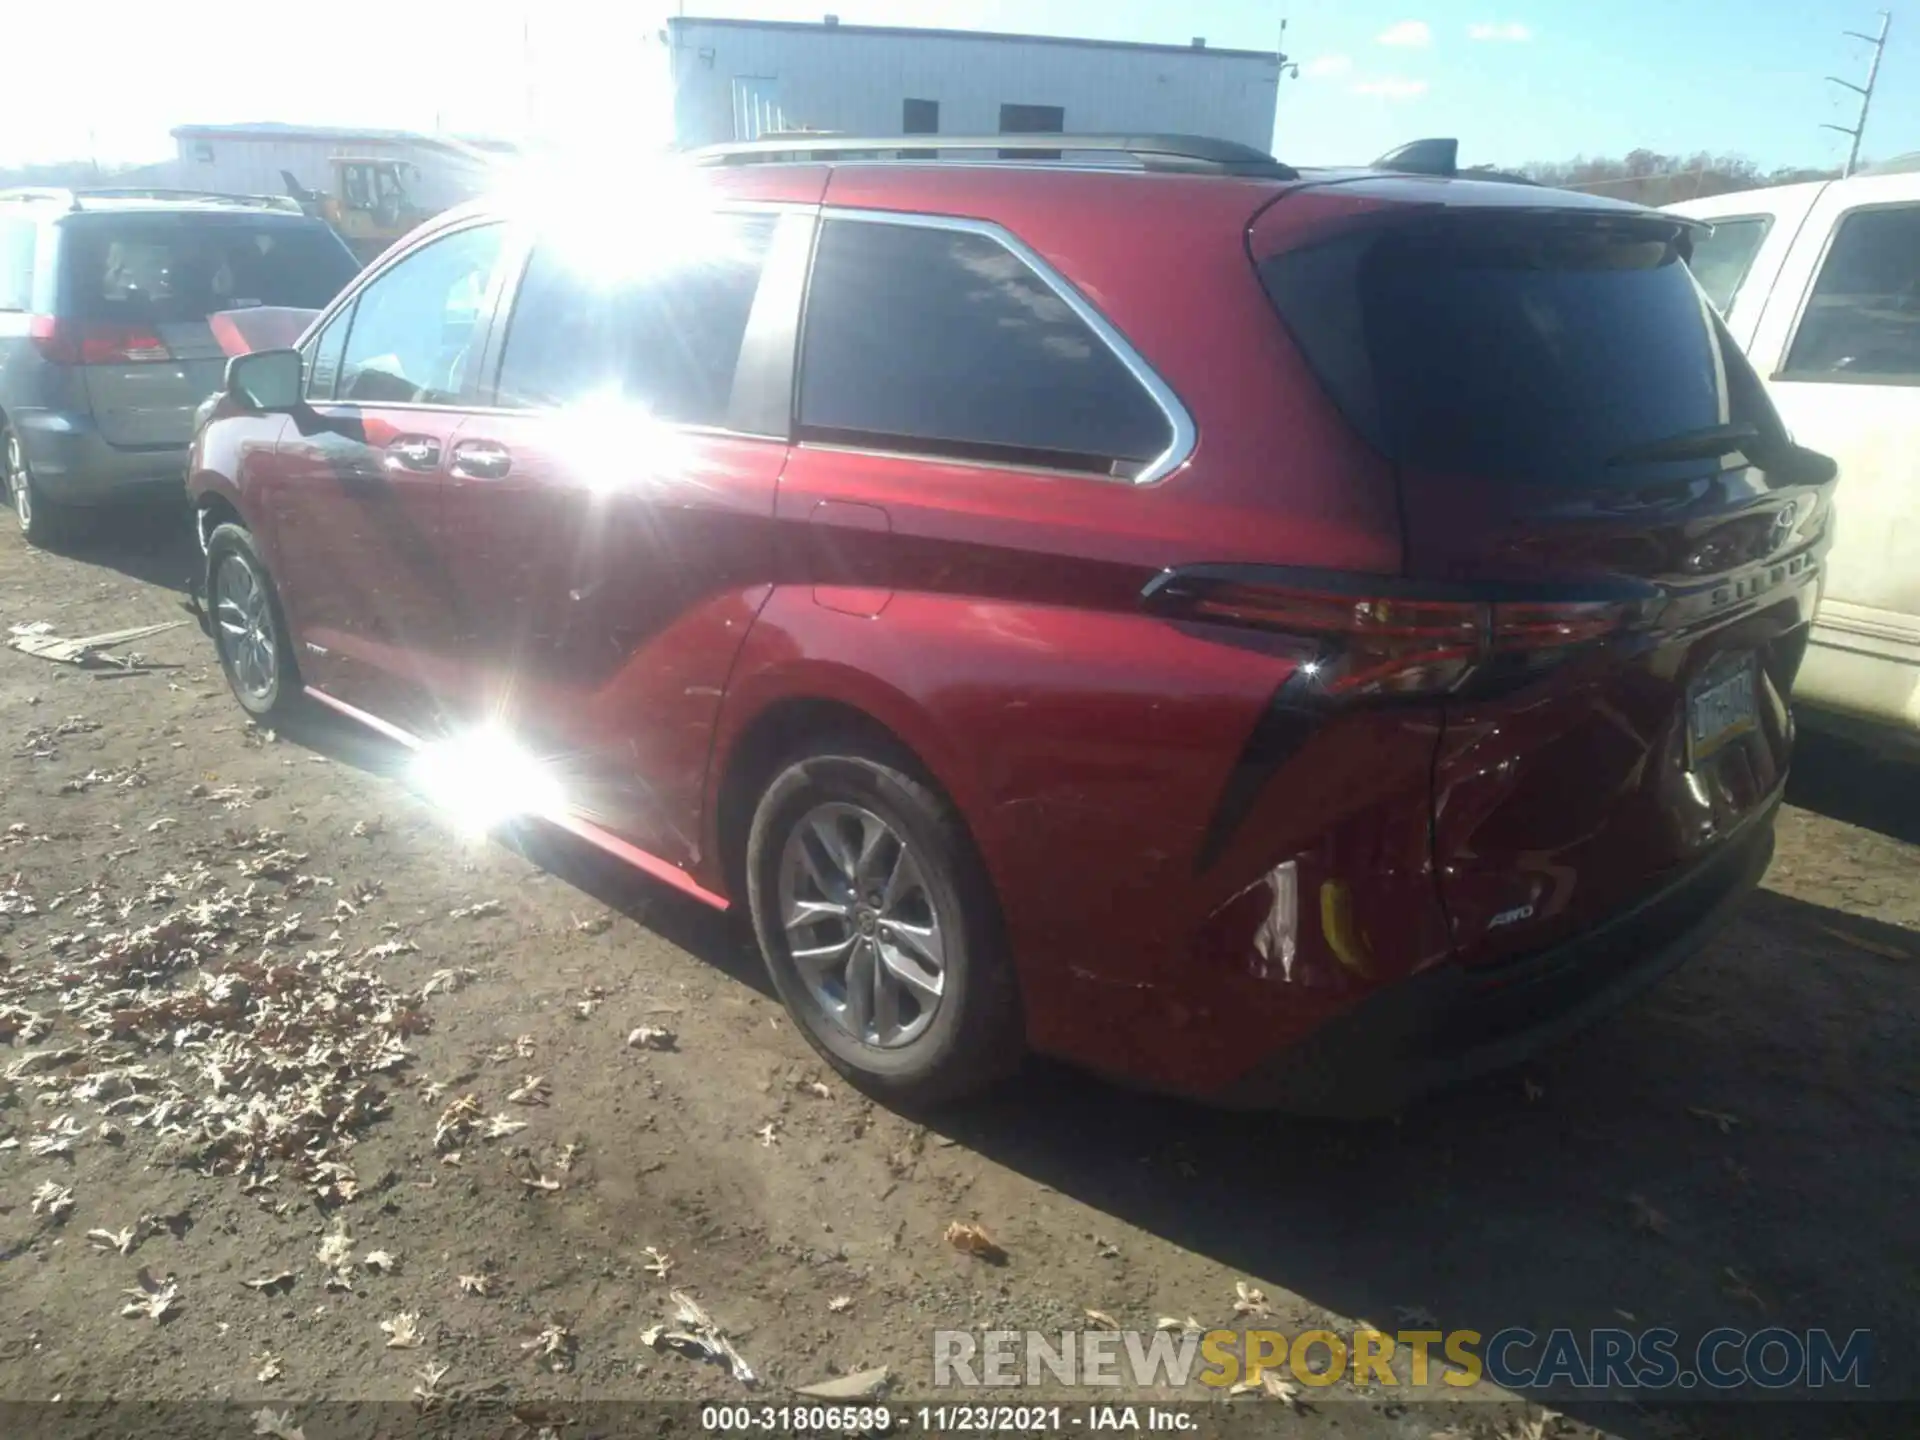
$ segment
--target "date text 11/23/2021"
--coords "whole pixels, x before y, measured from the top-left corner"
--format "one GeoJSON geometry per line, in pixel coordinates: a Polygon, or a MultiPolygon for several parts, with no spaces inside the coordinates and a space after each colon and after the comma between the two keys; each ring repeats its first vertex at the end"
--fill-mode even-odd
{"type": "Polygon", "coordinates": [[[708,1405],[701,1409],[701,1429],[715,1433],[760,1433],[885,1434],[895,1429],[913,1429],[936,1434],[1034,1434],[1073,1431],[1136,1433],[1143,1431],[1182,1432],[1198,1429],[1199,1417],[1195,1410],[1176,1406],[1100,1405],[1090,1406],[959,1404],[894,1408],[883,1406],[708,1405]]]}

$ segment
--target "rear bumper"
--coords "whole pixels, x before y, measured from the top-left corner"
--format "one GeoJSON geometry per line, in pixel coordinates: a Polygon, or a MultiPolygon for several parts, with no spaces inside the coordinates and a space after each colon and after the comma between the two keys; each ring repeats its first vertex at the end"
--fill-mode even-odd
{"type": "Polygon", "coordinates": [[[1393,1114],[1424,1093],[1513,1065],[1594,1023],[1670,972],[1704,945],[1763,876],[1773,854],[1777,792],[1742,829],[1682,878],[1593,930],[1554,948],[1481,969],[1445,963],[1388,987],[1275,1055],[1209,1101],[1231,1108],[1270,1109],[1335,1118],[1369,1118],[1393,1114]]]}
{"type": "Polygon", "coordinates": [[[52,410],[21,410],[14,415],[14,423],[37,488],[51,503],[89,507],[184,492],[188,453],[187,445],[131,448],[113,446],[101,437],[87,413],[52,410]]]}

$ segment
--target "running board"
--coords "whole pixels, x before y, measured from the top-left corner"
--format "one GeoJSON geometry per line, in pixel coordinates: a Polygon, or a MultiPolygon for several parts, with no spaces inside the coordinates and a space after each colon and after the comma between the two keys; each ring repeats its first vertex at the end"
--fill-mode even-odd
{"type": "MultiPolygon", "coordinates": [[[[607,854],[721,912],[731,909],[728,899],[706,889],[680,868],[567,811],[552,813],[536,813],[529,817],[549,823],[607,854]]],[[[425,742],[413,734],[308,685],[303,692],[313,700],[408,749],[418,752],[425,742]]]]}

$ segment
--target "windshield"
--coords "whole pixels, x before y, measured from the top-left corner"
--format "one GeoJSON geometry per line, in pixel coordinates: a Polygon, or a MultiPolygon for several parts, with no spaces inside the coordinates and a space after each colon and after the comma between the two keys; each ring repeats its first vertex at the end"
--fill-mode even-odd
{"type": "Polygon", "coordinates": [[[1695,287],[1672,228],[1557,216],[1467,215],[1356,235],[1267,259],[1260,268],[1267,291],[1326,388],[1356,426],[1389,457],[1417,468],[1541,483],[1582,482],[1605,476],[1618,456],[1734,421],[1771,434],[1777,425],[1745,362],[1695,287]]]}
{"type": "Polygon", "coordinates": [[[68,227],[63,269],[66,312],[83,319],[161,324],[201,320],[215,311],[271,306],[321,310],[358,271],[353,257],[330,230],[316,223],[266,221],[254,216],[207,216],[164,214],[102,217],[68,227]]]}

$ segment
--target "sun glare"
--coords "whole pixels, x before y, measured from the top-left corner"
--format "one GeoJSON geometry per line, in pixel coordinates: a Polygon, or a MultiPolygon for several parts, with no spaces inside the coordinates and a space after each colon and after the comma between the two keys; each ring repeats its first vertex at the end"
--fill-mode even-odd
{"type": "Polygon", "coordinates": [[[519,744],[502,727],[491,725],[423,747],[415,756],[410,774],[411,782],[429,801],[446,814],[461,833],[477,839],[512,818],[556,816],[565,809],[566,797],[551,768],[519,744]]]}

